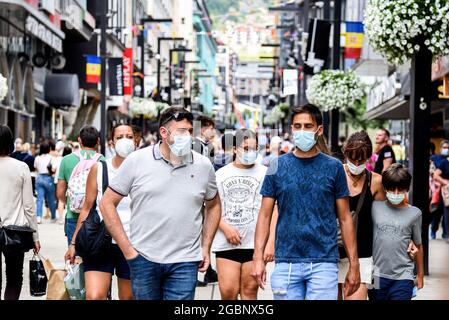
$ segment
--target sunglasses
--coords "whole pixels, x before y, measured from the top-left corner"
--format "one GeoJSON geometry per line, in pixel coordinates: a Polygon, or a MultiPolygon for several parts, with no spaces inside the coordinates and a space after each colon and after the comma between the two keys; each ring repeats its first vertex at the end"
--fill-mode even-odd
{"type": "Polygon", "coordinates": [[[162,123],[161,122],[161,126],[165,125],[166,124],[172,120],[174,120],[177,122],[181,121],[185,119],[186,119],[192,122],[194,118],[192,113],[188,112],[178,112],[174,114],[173,114],[162,123]]]}

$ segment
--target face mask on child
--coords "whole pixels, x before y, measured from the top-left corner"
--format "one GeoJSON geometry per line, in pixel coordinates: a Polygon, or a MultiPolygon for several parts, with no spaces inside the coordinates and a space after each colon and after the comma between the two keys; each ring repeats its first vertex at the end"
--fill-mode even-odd
{"type": "Polygon", "coordinates": [[[398,205],[402,203],[403,202],[405,198],[405,194],[403,193],[397,194],[389,192],[387,192],[386,196],[389,202],[394,205],[398,205]]]}

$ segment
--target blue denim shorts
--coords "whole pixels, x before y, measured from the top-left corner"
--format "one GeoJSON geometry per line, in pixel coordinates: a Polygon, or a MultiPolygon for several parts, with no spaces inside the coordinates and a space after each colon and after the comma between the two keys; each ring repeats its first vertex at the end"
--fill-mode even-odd
{"type": "Polygon", "coordinates": [[[337,300],[338,296],[338,267],[337,263],[277,263],[271,277],[271,284],[274,300],[337,300]]]}
{"type": "Polygon", "coordinates": [[[97,258],[83,258],[84,272],[92,271],[109,273],[113,275],[115,274],[118,278],[127,280],[131,280],[129,266],[120,248],[116,244],[112,244],[110,254],[97,258]]]}

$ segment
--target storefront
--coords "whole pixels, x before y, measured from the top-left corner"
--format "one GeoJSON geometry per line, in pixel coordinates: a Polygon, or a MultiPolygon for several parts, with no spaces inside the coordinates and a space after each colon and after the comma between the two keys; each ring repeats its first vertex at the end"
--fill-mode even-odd
{"type": "Polygon", "coordinates": [[[0,16],[0,72],[7,78],[8,88],[8,95],[0,104],[0,123],[9,125],[15,136],[34,143],[41,136],[50,137],[52,132],[48,132],[53,111],[48,110],[48,103],[38,94],[43,92],[41,86],[36,87],[35,72],[39,67],[50,72],[55,66],[54,64],[62,54],[62,42],[64,35],[57,26],[58,22],[42,12],[35,6],[24,1],[12,0],[0,0],[1,7],[0,16]]]}

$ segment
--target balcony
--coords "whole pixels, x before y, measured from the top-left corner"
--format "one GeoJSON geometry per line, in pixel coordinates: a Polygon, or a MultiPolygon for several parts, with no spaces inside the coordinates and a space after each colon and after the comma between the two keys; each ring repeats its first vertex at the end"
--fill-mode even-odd
{"type": "Polygon", "coordinates": [[[94,17],[76,0],[61,0],[61,19],[64,23],[64,27],[66,34],[70,34],[76,38],[83,40],[89,41],[91,38],[94,30],[96,26],[96,21],[94,17]]]}

